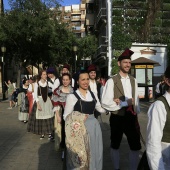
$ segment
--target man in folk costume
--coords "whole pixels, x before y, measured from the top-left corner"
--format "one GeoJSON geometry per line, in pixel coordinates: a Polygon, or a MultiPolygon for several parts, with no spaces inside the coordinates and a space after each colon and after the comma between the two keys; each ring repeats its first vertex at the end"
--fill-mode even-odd
{"type": "MultiPolygon", "coordinates": [[[[89,91],[90,89],[93,93],[97,94],[97,95],[100,101],[100,93],[101,83],[97,82],[96,79],[96,73],[97,69],[95,65],[91,64],[91,66],[90,64],[87,70],[89,75],[90,80],[89,87],[89,91]]],[[[100,114],[99,112],[95,110],[94,114],[97,119],[100,114]]]]}
{"type": "Polygon", "coordinates": [[[148,163],[151,170],[169,170],[170,168],[170,66],[168,66],[164,74],[165,76],[165,82],[168,87],[168,89],[163,96],[159,97],[149,108],[148,113],[148,121],[146,137],[146,150],[148,163]]]}
{"type": "Polygon", "coordinates": [[[100,93],[101,83],[97,82],[96,79],[96,73],[97,69],[95,65],[94,66],[93,64],[89,66],[87,70],[89,74],[90,81],[89,88],[92,92],[97,94],[99,99],[100,99],[100,93]]]}
{"type": "Polygon", "coordinates": [[[126,49],[118,58],[119,72],[107,81],[105,86],[103,90],[102,98],[101,102],[103,107],[107,110],[111,112],[110,120],[111,134],[111,157],[114,165],[114,169],[116,170],[120,169],[119,164],[119,149],[123,134],[123,132],[126,136],[130,147],[129,158],[130,170],[136,170],[137,168],[139,157],[139,150],[141,149],[140,136],[140,130],[137,118],[137,115],[140,111],[139,105],[139,101],[137,89],[138,89],[137,83],[135,78],[128,74],[131,67],[131,56],[134,52],[128,49],[126,49]]]}

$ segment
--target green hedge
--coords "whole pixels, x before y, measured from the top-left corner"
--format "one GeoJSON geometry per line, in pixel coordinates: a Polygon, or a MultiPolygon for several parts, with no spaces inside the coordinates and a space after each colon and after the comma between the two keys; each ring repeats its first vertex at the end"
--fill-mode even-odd
{"type": "Polygon", "coordinates": [[[164,27],[170,27],[170,20],[163,20],[162,25],[164,27]]]}
{"type": "Polygon", "coordinates": [[[154,24],[153,22],[153,26],[160,27],[162,26],[162,19],[155,19],[154,24]]]}
{"type": "Polygon", "coordinates": [[[162,19],[170,19],[170,11],[168,12],[163,12],[162,15],[162,19]]]}
{"type": "Polygon", "coordinates": [[[169,3],[170,1],[168,0],[163,0],[163,3],[169,3]]]}
{"type": "Polygon", "coordinates": [[[138,11],[137,10],[129,9],[127,10],[126,11],[126,16],[132,17],[136,17],[138,13],[138,11]]]}
{"type": "Polygon", "coordinates": [[[112,14],[114,16],[122,16],[123,12],[123,10],[121,9],[113,9],[112,14]]]}
{"type": "Polygon", "coordinates": [[[113,1],[112,5],[114,9],[114,7],[123,7],[124,5],[124,1],[113,1]]]}
{"type": "Polygon", "coordinates": [[[156,18],[161,18],[163,14],[161,13],[163,12],[159,11],[156,13],[156,18]]]}
{"type": "Polygon", "coordinates": [[[151,31],[152,29],[152,34],[159,34],[160,32],[160,28],[158,27],[152,27],[151,31]]]}
{"type": "Polygon", "coordinates": [[[163,6],[163,10],[168,11],[170,11],[170,3],[164,3],[163,6]]]}
{"type": "Polygon", "coordinates": [[[164,34],[170,34],[170,28],[161,28],[161,33],[164,34]]]}

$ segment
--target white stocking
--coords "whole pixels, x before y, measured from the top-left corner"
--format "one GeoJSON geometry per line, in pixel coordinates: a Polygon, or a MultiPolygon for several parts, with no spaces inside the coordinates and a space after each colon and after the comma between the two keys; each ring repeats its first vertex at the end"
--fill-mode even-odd
{"type": "Polygon", "coordinates": [[[130,150],[129,155],[129,156],[130,170],[137,170],[137,168],[139,160],[139,151],[134,151],[130,150]]]}
{"type": "Polygon", "coordinates": [[[113,163],[114,169],[119,169],[119,162],[120,158],[119,153],[119,149],[112,149],[111,147],[111,159],[113,163]]]}

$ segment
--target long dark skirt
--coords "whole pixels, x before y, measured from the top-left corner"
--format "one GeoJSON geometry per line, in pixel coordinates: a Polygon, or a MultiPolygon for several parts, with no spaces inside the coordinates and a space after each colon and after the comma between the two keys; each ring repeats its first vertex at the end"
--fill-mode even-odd
{"type": "Polygon", "coordinates": [[[46,134],[51,134],[53,132],[54,128],[54,117],[47,119],[36,119],[36,111],[37,107],[36,103],[34,103],[32,113],[30,115],[28,122],[27,131],[30,132],[34,133],[35,134],[41,134],[39,135],[46,134]]]}

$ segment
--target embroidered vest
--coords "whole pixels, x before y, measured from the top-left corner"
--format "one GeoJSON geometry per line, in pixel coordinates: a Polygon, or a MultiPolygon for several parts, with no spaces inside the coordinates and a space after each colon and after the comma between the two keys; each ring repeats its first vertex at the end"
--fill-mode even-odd
{"type": "MultiPolygon", "coordinates": [[[[122,101],[125,101],[125,97],[123,88],[121,80],[121,78],[120,74],[116,74],[118,75],[113,76],[114,88],[114,99],[118,98],[122,101]]],[[[132,89],[132,98],[136,99],[135,98],[135,83],[134,76],[133,78],[130,74],[129,76],[130,80],[132,89]]],[[[116,114],[122,116],[124,116],[125,112],[126,107],[125,109],[125,107],[121,108],[120,110],[114,111],[111,113],[116,114]]],[[[135,103],[134,104],[135,106],[135,103]]]]}
{"type": "Polygon", "coordinates": [[[163,131],[162,143],[163,142],[165,142],[170,143],[170,107],[165,97],[163,96],[160,97],[156,100],[159,100],[163,102],[164,103],[167,114],[165,125],[163,131]]]}

